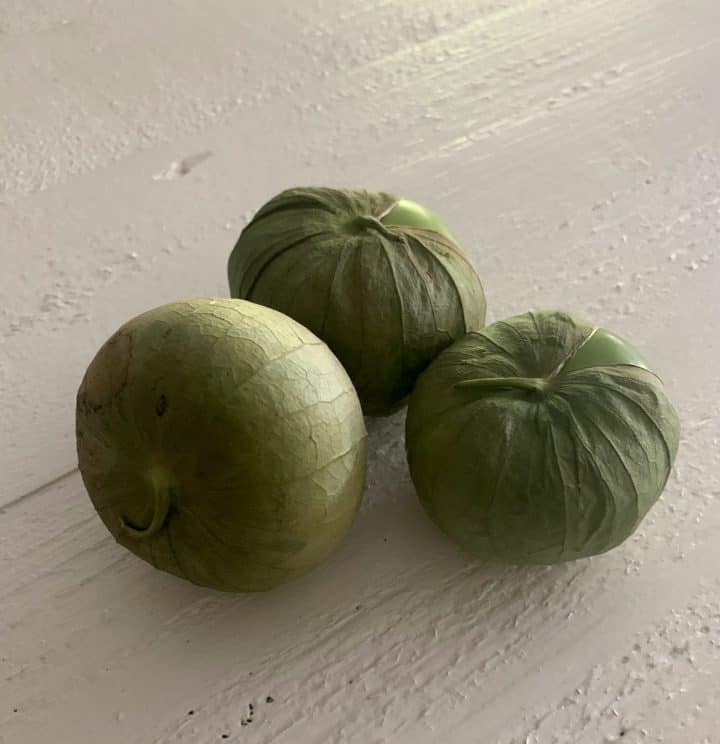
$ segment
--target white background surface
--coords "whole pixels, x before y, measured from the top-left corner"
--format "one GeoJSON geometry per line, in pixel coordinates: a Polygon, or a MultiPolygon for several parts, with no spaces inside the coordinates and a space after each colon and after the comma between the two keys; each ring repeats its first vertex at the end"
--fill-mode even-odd
{"type": "Polygon", "coordinates": [[[0,506],[0,714],[0,743],[9,744],[293,743],[593,744],[600,742],[720,743],[720,376],[720,87],[720,4],[713,0],[354,0],[203,0],[0,0],[0,506]],[[533,308],[564,306],[631,338],[664,377],[685,429],[676,470],[665,494],[635,537],[618,550],[591,560],[550,568],[491,568],[466,560],[439,534],[417,505],[403,458],[403,415],[369,424],[372,452],[367,497],[346,544],[327,565],[301,580],[263,596],[232,596],[206,591],[154,570],[116,545],[94,513],[74,466],[74,396],[84,369],[101,342],[130,316],[163,302],[191,296],[226,295],[225,262],[238,232],[256,208],[283,187],[309,184],[361,186],[392,191],[435,207],[462,238],[485,284],[491,320],[533,308]]]}

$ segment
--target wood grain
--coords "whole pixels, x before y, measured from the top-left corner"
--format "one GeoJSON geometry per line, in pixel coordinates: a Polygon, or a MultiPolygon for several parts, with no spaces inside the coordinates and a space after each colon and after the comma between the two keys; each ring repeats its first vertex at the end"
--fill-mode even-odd
{"type": "Polygon", "coordinates": [[[278,742],[589,744],[604,741],[715,744],[720,713],[720,508],[719,264],[720,208],[720,99],[713,70],[720,69],[720,7],[712,0],[636,0],[495,0],[307,2],[109,2],[0,0],[0,411],[0,743],[130,744],[227,741],[278,742]],[[433,528],[416,503],[403,457],[402,414],[369,425],[372,450],[368,492],[350,538],[330,563],[306,578],[264,596],[229,596],[206,591],[155,571],[116,546],[92,510],[74,465],[74,395],[85,368],[102,341],[126,318],[162,302],[193,296],[226,295],[225,262],[237,234],[259,204],[284,187],[297,184],[358,185],[398,192],[435,208],[462,238],[485,284],[491,319],[538,307],[566,307],[631,338],[662,375],[681,414],[684,432],[678,464],[664,497],[632,540],[604,557],[548,569],[510,569],[469,563],[433,528]]]}

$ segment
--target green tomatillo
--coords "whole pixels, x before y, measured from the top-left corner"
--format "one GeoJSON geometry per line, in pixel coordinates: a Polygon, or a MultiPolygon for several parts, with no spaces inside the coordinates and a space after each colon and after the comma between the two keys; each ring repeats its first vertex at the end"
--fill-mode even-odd
{"type": "Polygon", "coordinates": [[[294,318],[326,342],[346,368],[356,388],[365,414],[383,416],[403,406],[419,374],[440,351],[469,331],[484,327],[485,300],[481,282],[463,250],[437,215],[414,202],[385,193],[324,188],[292,188],[266,202],[242,232],[229,258],[228,271],[231,295],[272,307],[294,318]]]}
{"type": "Polygon", "coordinates": [[[610,332],[558,311],[530,312],[493,324],[478,333],[470,333],[440,354],[420,377],[410,401],[406,425],[406,445],[411,474],[423,507],[440,528],[464,549],[490,562],[550,564],[607,552],[630,536],[665,488],[679,444],[679,421],[661,382],[631,345],[610,332]]]}
{"type": "Polygon", "coordinates": [[[76,431],[80,472],[93,504],[117,542],[156,567],[205,586],[226,591],[264,591],[317,567],[338,545],[354,518],[362,494],[366,471],[366,435],[361,408],[349,377],[325,344],[298,323],[272,309],[240,300],[198,299],[161,306],[127,322],[101,347],[85,374],[77,396],[76,431]]]}

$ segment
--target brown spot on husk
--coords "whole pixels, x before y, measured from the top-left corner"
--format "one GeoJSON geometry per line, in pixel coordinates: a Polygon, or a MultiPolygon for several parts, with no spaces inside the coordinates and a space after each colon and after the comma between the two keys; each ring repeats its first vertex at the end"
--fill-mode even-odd
{"type": "Polygon", "coordinates": [[[115,334],[105,343],[91,363],[86,373],[78,393],[78,398],[92,409],[99,409],[111,402],[127,384],[127,380],[132,348],[132,338],[128,333],[120,331],[115,334]]]}

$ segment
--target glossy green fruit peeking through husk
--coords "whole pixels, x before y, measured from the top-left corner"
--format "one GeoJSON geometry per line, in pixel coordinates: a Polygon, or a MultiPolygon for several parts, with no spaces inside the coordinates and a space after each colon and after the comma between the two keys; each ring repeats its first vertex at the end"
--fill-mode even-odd
{"type": "Polygon", "coordinates": [[[424,508],[441,529],[466,550],[490,562],[551,564],[601,553],[617,545],[630,536],[664,489],[678,448],[679,421],[658,377],[650,371],[636,350],[617,336],[558,311],[523,314],[491,325],[478,333],[470,333],[447,349],[422,373],[410,400],[406,425],[406,445],[412,478],[424,508]]]}
{"type": "Polygon", "coordinates": [[[366,434],[360,405],[348,375],[324,343],[295,321],[269,308],[239,300],[201,299],[166,305],[140,315],[121,327],[102,347],[87,370],[77,396],[77,446],[81,475],[96,509],[117,541],[156,567],[202,585],[225,591],[263,591],[300,575],[321,563],[338,545],[350,525],[360,501],[366,474],[366,434]]]}
{"type": "Polygon", "coordinates": [[[440,351],[468,331],[483,328],[485,317],[485,299],[478,275],[440,217],[417,204],[385,193],[321,188],[293,188],[278,195],[262,207],[241,234],[228,262],[230,294],[281,310],[325,340],[348,371],[367,415],[387,415],[403,405],[418,375],[440,351]]]}

